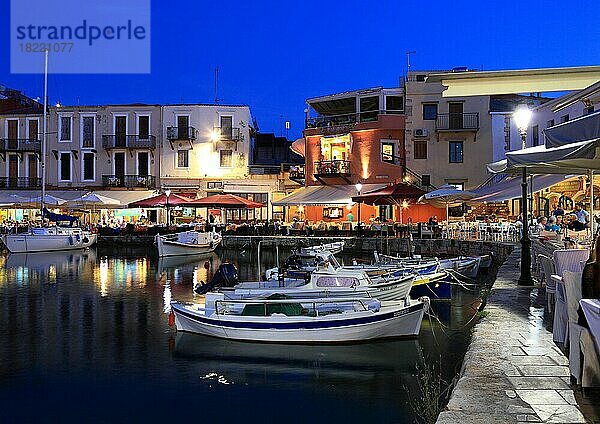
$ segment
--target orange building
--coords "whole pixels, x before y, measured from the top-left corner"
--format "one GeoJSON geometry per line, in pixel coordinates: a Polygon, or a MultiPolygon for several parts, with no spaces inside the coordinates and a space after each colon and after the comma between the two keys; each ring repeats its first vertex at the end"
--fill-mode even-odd
{"type": "MultiPolygon", "coordinates": [[[[295,150],[305,156],[305,166],[303,172],[298,172],[296,180],[305,187],[273,204],[288,207],[288,219],[295,216],[312,222],[325,221],[358,221],[358,205],[352,201],[352,196],[358,195],[358,187],[363,194],[400,181],[408,181],[421,185],[421,179],[406,168],[404,89],[378,87],[308,99],[307,104],[304,137],[295,143],[295,150]]],[[[368,223],[371,218],[379,217],[383,220],[399,220],[401,214],[404,222],[414,213],[413,221],[424,220],[435,214],[441,220],[440,210],[426,206],[410,206],[401,212],[400,207],[360,205],[361,221],[368,223]]]]}

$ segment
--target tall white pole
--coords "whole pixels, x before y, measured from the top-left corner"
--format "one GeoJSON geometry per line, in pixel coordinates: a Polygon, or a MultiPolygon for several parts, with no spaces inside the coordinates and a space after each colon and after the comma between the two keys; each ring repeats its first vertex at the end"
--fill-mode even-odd
{"type": "Polygon", "coordinates": [[[43,117],[43,132],[41,150],[41,169],[42,179],[41,200],[42,222],[42,226],[44,222],[44,206],[46,183],[46,168],[45,168],[47,136],[47,90],[48,68],[48,51],[46,48],[45,52],[44,63],[44,94],[43,117]]]}

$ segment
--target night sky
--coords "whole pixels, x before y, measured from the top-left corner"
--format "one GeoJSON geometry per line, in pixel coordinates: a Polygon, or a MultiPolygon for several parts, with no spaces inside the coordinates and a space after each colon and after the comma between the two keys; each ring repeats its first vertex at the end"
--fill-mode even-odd
{"type": "MultiPolygon", "coordinates": [[[[400,77],[406,70],[406,51],[417,51],[411,58],[412,69],[448,69],[457,66],[488,70],[600,64],[600,28],[596,21],[600,7],[593,1],[431,1],[424,2],[398,1],[382,2],[352,1],[334,2],[305,0],[268,2],[236,1],[174,1],[152,0],[152,72],[148,75],[51,75],[49,82],[50,102],[68,105],[142,102],[147,103],[212,103],[214,96],[214,68],[219,67],[219,99],[226,104],[248,104],[262,131],[280,132],[280,122],[291,120],[290,139],[302,135],[304,99],[337,92],[377,86],[397,86],[400,77]]],[[[43,82],[41,75],[11,75],[9,64],[9,0],[0,0],[0,84],[23,90],[30,97],[42,96],[43,82]]]]}

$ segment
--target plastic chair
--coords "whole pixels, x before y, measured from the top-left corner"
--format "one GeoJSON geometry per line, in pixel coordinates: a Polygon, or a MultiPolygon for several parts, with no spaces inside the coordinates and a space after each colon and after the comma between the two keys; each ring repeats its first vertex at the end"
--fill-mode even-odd
{"type": "Polygon", "coordinates": [[[563,280],[566,297],[567,312],[568,318],[567,327],[569,343],[569,365],[570,373],[576,380],[579,385],[581,381],[581,356],[580,339],[582,327],[577,324],[578,320],[578,314],[579,302],[582,297],[582,272],[577,272],[565,271],[563,274],[563,280]]]}
{"type": "Polygon", "coordinates": [[[583,249],[560,249],[553,252],[553,261],[555,266],[556,274],[551,275],[551,279],[556,283],[556,300],[554,312],[553,331],[553,338],[555,342],[565,345],[568,341],[568,315],[565,289],[562,276],[565,271],[580,272],[583,270],[581,263],[587,261],[589,254],[589,250],[583,249]]]}
{"type": "Polygon", "coordinates": [[[556,282],[550,277],[555,273],[554,264],[551,258],[545,255],[541,254],[538,257],[542,270],[543,282],[546,288],[547,306],[549,312],[553,314],[554,312],[554,308],[556,288],[556,282]]]}

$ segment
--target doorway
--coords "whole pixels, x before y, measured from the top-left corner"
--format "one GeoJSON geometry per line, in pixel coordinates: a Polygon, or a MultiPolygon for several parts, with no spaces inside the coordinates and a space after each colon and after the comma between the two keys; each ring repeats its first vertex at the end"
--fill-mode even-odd
{"type": "Polygon", "coordinates": [[[115,152],[114,155],[114,173],[116,180],[116,185],[120,187],[125,187],[125,152],[115,152]]]}
{"type": "Polygon", "coordinates": [[[115,116],[115,147],[126,147],[127,117],[125,116],[115,116]]]}
{"type": "Polygon", "coordinates": [[[463,102],[454,102],[449,104],[449,129],[463,129],[463,102]]]}

